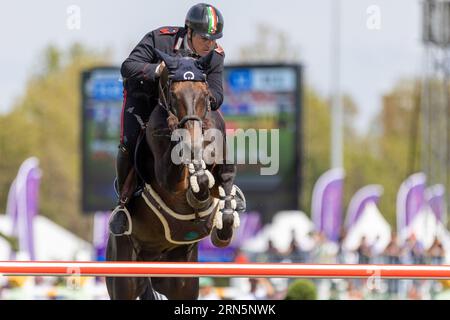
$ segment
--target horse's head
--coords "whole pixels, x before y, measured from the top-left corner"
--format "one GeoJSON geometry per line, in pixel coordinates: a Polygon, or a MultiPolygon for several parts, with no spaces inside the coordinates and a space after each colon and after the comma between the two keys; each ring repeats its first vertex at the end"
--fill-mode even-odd
{"type": "Polygon", "coordinates": [[[190,144],[192,155],[194,159],[198,156],[203,146],[202,125],[210,108],[210,94],[206,80],[205,72],[210,64],[213,52],[199,59],[187,56],[171,56],[162,52],[158,49],[154,49],[158,57],[165,62],[166,67],[162,72],[159,83],[160,93],[160,103],[169,112],[168,123],[170,130],[181,129],[186,129],[189,133],[191,139],[190,144]]]}

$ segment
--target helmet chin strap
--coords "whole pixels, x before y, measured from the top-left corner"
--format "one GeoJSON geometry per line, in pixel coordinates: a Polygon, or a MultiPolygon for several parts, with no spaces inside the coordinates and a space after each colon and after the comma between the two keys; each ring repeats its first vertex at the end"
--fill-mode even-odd
{"type": "Polygon", "coordinates": [[[192,51],[197,55],[199,55],[196,51],[192,40],[194,32],[194,30],[190,29],[189,28],[190,32],[188,31],[187,35],[188,37],[188,43],[190,46],[192,51]]]}

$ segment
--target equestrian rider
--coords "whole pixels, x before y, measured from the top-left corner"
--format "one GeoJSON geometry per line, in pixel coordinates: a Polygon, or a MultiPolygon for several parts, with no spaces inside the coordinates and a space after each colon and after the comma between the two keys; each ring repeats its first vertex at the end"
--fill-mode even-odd
{"type": "MultiPolygon", "coordinates": [[[[210,5],[201,3],[191,7],[187,14],[184,27],[162,27],[147,33],[132,51],[128,58],[122,63],[121,70],[124,86],[124,96],[121,120],[121,132],[119,149],[116,162],[117,178],[117,186],[120,195],[128,174],[133,167],[134,161],[134,152],[138,136],[141,130],[142,124],[146,122],[157,104],[158,94],[158,78],[164,66],[164,62],[158,63],[159,59],[154,54],[152,48],[156,48],[164,52],[172,55],[180,50],[185,50],[198,57],[204,56],[214,49],[213,56],[209,67],[206,71],[206,77],[211,95],[211,110],[217,110],[223,102],[223,90],[222,83],[224,56],[223,50],[215,41],[222,37],[223,23],[223,18],[219,10],[210,5]]],[[[122,210],[111,217],[110,226],[111,233],[115,235],[123,235],[128,228],[128,218],[122,210]]]]}

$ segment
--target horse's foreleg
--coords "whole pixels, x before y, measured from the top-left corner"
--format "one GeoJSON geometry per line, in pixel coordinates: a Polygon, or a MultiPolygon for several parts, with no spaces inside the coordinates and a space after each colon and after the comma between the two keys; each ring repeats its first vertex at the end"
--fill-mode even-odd
{"type": "MultiPolygon", "coordinates": [[[[106,283],[109,296],[113,300],[135,300],[145,289],[145,278],[117,277],[106,277],[106,283]]],[[[115,237],[110,235],[108,241],[106,256],[106,261],[135,261],[136,259],[131,242],[128,236],[115,237]]]]}
{"type": "Polygon", "coordinates": [[[219,153],[215,154],[216,162],[213,167],[213,173],[216,183],[214,190],[212,191],[213,195],[220,199],[220,210],[217,212],[213,230],[212,229],[211,239],[214,245],[221,247],[227,246],[231,241],[233,234],[233,229],[239,226],[239,217],[237,213],[236,189],[234,186],[234,181],[236,174],[236,166],[233,159],[227,159],[227,143],[226,138],[225,123],[223,117],[218,112],[210,114],[214,120],[214,127],[222,134],[214,139],[221,142],[215,145],[219,149],[219,153]]]}
{"type": "MultiPolygon", "coordinates": [[[[152,278],[153,288],[164,295],[171,300],[194,300],[198,299],[199,287],[199,282],[198,278],[187,277],[185,278],[180,277],[162,278],[152,278]]],[[[198,247],[197,243],[192,245],[184,245],[176,248],[164,254],[162,261],[179,262],[198,262],[198,247]]]]}
{"type": "Polygon", "coordinates": [[[213,171],[217,184],[218,199],[221,199],[221,206],[217,214],[216,219],[221,219],[221,221],[216,221],[211,234],[211,240],[214,245],[218,247],[225,247],[231,242],[234,228],[238,226],[236,219],[239,219],[236,212],[236,201],[234,198],[234,180],[236,173],[236,166],[233,164],[216,164],[213,171]]]}

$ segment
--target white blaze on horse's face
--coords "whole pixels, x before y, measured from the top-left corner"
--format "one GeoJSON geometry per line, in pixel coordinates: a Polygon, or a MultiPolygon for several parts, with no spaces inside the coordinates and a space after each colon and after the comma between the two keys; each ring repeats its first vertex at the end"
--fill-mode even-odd
{"type": "MultiPolygon", "coordinates": [[[[174,82],[172,85],[172,95],[176,100],[175,106],[177,113],[178,120],[181,121],[184,117],[195,116],[199,119],[203,119],[206,113],[207,107],[208,91],[206,83],[202,82],[186,81],[174,82]]],[[[184,128],[188,131],[190,137],[190,141],[183,141],[191,151],[191,160],[202,160],[203,142],[202,122],[195,120],[189,120],[184,124],[184,128]]]]}

